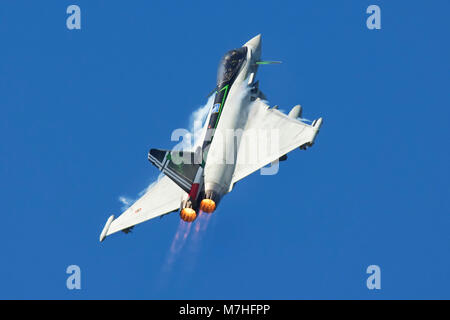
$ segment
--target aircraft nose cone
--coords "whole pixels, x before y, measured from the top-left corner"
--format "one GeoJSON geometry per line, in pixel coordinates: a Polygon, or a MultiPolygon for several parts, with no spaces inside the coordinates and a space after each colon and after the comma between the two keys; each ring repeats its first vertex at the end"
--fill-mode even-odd
{"type": "Polygon", "coordinates": [[[261,34],[258,34],[258,35],[248,41],[244,46],[250,47],[255,49],[255,50],[259,48],[261,44],[261,34]]]}

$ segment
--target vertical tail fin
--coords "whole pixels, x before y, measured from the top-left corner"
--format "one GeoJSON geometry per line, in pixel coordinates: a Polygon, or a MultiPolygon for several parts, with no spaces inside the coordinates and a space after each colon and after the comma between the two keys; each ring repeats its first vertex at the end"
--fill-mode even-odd
{"type": "Polygon", "coordinates": [[[201,164],[201,159],[198,159],[198,155],[194,152],[178,151],[173,151],[157,149],[150,149],[148,156],[149,161],[153,164],[186,192],[189,193],[193,184],[198,170],[201,164]]]}

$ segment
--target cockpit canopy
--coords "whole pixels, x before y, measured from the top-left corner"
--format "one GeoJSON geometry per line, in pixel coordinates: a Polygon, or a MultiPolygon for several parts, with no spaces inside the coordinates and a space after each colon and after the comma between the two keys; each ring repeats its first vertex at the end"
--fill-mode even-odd
{"type": "Polygon", "coordinates": [[[247,51],[247,47],[242,47],[237,49],[232,50],[226,53],[222,59],[219,65],[217,79],[217,86],[220,87],[225,83],[233,79],[239,70],[242,64],[246,57],[247,51]]]}

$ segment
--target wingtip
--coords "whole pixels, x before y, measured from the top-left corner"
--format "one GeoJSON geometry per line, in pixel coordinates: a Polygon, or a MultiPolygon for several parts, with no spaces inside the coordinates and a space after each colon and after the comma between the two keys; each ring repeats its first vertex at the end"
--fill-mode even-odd
{"type": "Polygon", "coordinates": [[[103,242],[106,237],[108,231],[111,224],[114,219],[114,215],[111,215],[108,219],[100,235],[99,240],[101,242],[103,242]]]}
{"type": "Polygon", "coordinates": [[[315,125],[315,128],[316,126],[319,130],[323,122],[323,118],[321,116],[317,121],[315,125]]]}

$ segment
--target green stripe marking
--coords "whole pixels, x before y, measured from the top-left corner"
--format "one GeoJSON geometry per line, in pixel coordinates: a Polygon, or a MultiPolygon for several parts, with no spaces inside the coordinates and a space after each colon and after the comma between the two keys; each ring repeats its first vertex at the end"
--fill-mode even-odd
{"type": "Polygon", "coordinates": [[[225,93],[223,97],[219,111],[219,114],[217,118],[216,122],[214,126],[214,128],[216,128],[222,112],[225,100],[227,96],[229,85],[227,85],[218,92],[225,90],[225,93]]]}

